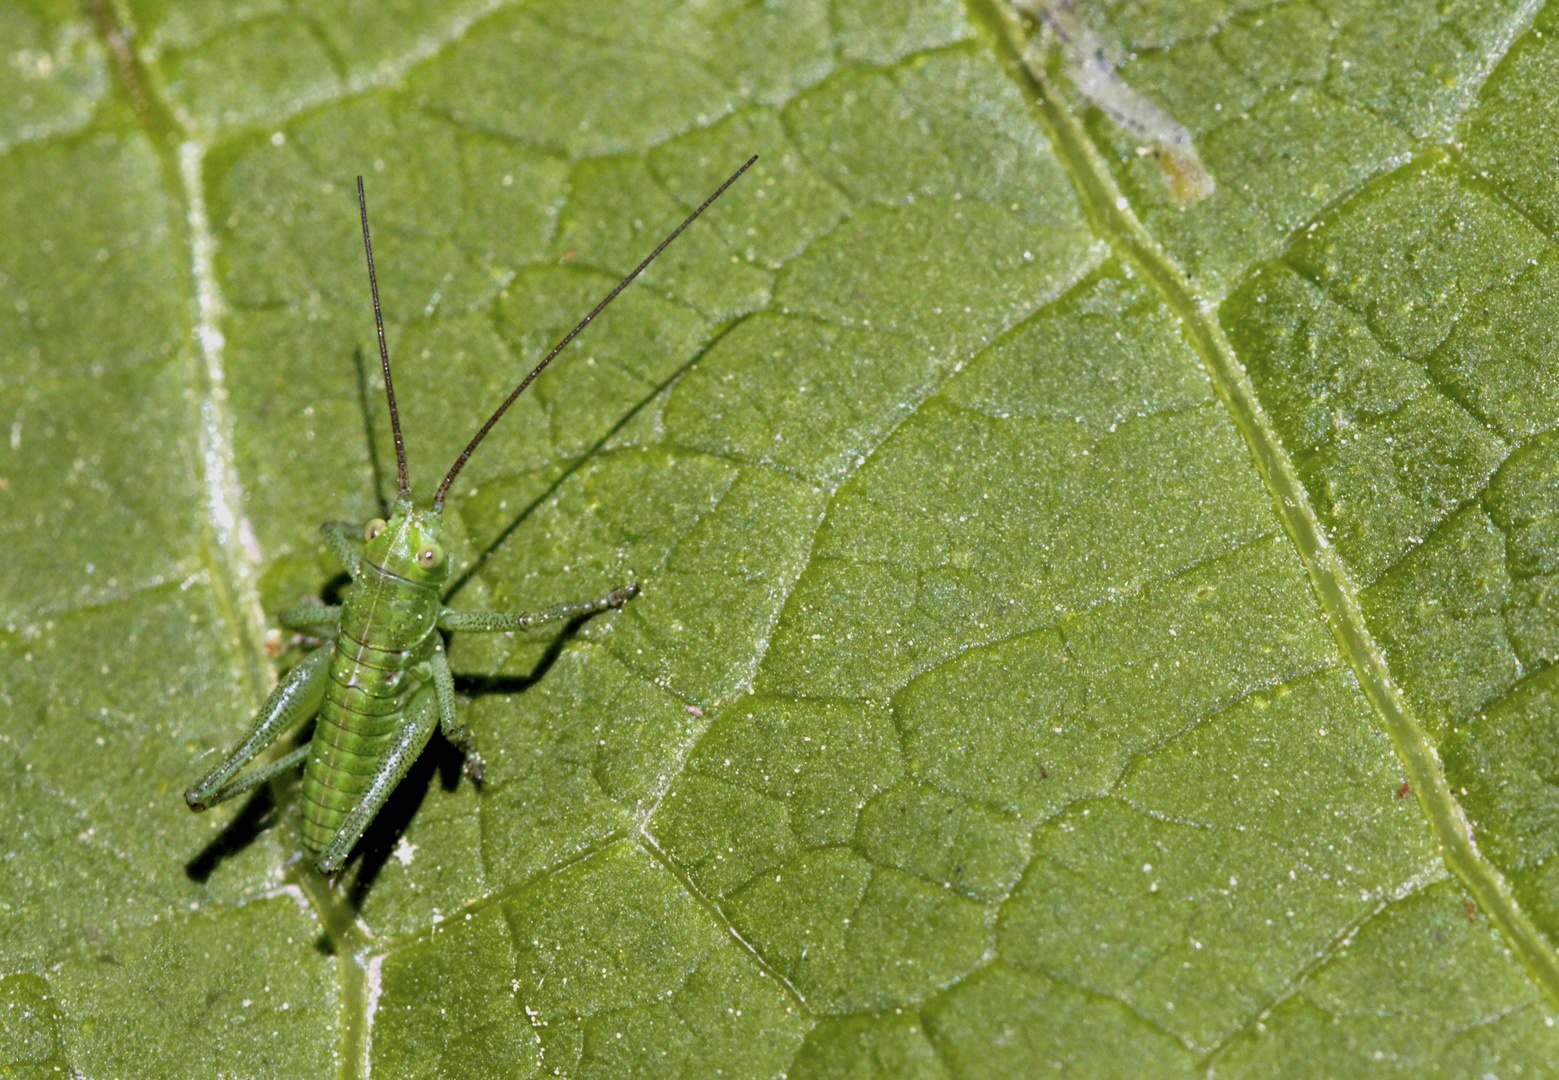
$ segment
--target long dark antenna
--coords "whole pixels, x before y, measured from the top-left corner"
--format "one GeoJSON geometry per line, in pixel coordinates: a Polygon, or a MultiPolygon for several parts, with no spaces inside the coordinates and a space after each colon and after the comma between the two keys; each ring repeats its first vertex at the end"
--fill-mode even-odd
{"type": "Polygon", "coordinates": [[[410,498],[410,487],[406,457],[391,374],[377,286],[362,177],[358,175],[357,182],[364,242],[379,345],[398,466],[398,494],[402,497],[410,498]]]}
{"type": "Polygon", "coordinates": [[[476,448],[519,396],[563,349],[697,218],[758,160],[755,154],[724,182],[671,233],[561,340],[517,386],[491,416],[461,453],[435,493],[432,507],[435,512],[441,511],[448,490],[476,448]]]}

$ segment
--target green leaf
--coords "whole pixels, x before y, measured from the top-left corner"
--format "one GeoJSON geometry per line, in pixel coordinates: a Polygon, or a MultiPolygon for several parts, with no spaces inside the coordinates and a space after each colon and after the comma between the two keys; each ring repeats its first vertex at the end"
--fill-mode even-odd
{"type": "Polygon", "coordinates": [[[1081,4],[1072,12],[1109,60],[1089,84],[1077,53],[995,0],[320,5],[0,1],[0,626],[0,1074],[109,1076],[1180,1076],[1549,1075],[1559,1054],[1559,607],[1559,357],[1556,25],[1535,3],[1081,4]],[[460,608],[536,608],[641,583],[627,608],[551,633],[453,636],[451,658],[488,773],[478,790],[437,736],[333,889],[297,861],[296,781],[195,817],[179,794],[240,733],[296,642],[266,638],[277,611],[340,587],[317,525],[375,516],[394,466],[358,233],[353,178],[364,175],[414,490],[424,499],[483,418],[533,361],[750,153],[758,164],[544,374],[470,461],[448,504],[460,608]],[[1216,188],[1192,206],[1172,173],[1198,159],[1216,188]],[[1142,145],[1184,127],[1192,157],[1142,145]],[[1122,128],[1126,87],[1149,120],[1122,128]]]}

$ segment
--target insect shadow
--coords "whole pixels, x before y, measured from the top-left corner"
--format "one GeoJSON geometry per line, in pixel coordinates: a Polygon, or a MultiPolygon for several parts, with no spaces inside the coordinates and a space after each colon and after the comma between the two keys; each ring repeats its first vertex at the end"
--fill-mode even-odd
{"type": "MultiPolygon", "coordinates": [[[[347,869],[356,869],[345,898],[353,911],[360,910],[373,885],[427,795],[436,769],[442,789],[450,793],[458,787],[463,754],[435,731],[425,751],[366,830],[347,869]]],[[[735,326],[733,322],[634,403],[539,494],[519,510],[446,588],[445,600],[454,595],[474,578],[511,536],[633,420],[678,381],[735,326]]],[[[227,859],[237,856],[281,821],[287,801],[271,784],[258,788],[229,822],[183,867],[188,879],[205,885],[227,859]]],[[[522,674],[455,674],[455,690],[465,699],[521,693],[542,680],[592,616],[586,615],[564,625],[529,672],[522,674]]],[[[325,604],[336,604],[352,578],[343,572],[324,582],[319,595],[325,604]]],[[[312,721],[300,731],[293,745],[306,746],[312,738],[312,721]]],[[[376,493],[382,498],[376,452],[372,452],[376,493]]],[[[366,414],[369,399],[365,394],[363,405],[366,414]]]]}
{"type": "MultiPolygon", "coordinates": [[[[745,320],[739,318],[723,328],[690,357],[635,402],[607,429],[570,463],[538,494],[515,514],[473,558],[470,564],[459,570],[446,587],[443,598],[446,602],[458,594],[486,565],[512,535],[542,507],[549,504],[567,481],[597,457],[600,452],[641,413],[679,381],[695,366],[728,334],[745,320]]],[[[583,620],[568,625],[583,625],[583,620]]]]}
{"type": "Polygon", "coordinates": [[[268,785],[257,789],[240,810],[195,856],[185,863],[184,872],[189,879],[199,884],[207,883],[224,861],[241,852],[281,820],[281,808],[268,785]]]}
{"type": "MultiPolygon", "coordinates": [[[[392,794],[383,809],[366,830],[348,869],[356,862],[356,872],[345,892],[346,902],[353,911],[360,911],[379,875],[429,793],[435,778],[446,794],[456,791],[463,772],[464,753],[446,740],[440,732],[435,732],[422,756],[392,794]]],[[[571,620],[554,638],[528,673],[507,675],[455,675],[456,692],[469,699],[490,695],[519,693],[541,681],[593,614],[571,620]]],[[[471,781],[480,788],[482,780],[471,781]]]]}
{"type": "MultiPolygon", "coordinates": [[[[457,790],[463,771],[464,753],[436,731],[424,752],[367,829],[346,869],[356,862],[356,872],[345,892],[346,903],[354,911],[360,911],[380,874],[436,781],[447,794],[457,790]]],[[[541,681],[593,614],[574,619],[557,634],[530,671],[524,674],[459,676],[455,677],[456,691],[469,699],[490,695],[519,693],[541,681]]],[[[478,789],[483,781],[475,780],[478,789]]]]}
{"type": "MultiPolygon", "coordinates": [[[[367,828],[345,868],[356,871],[344,893],[347,905],[354,911],[360,911],[373,886],[437,779],[445,793],[457,790],[463,767],[464,753],[435,730],[423,752],[367,828]]],[[[234,817],[183,867],[186,875],[193,883],[206,884],[226,860],[237,856],[283,820],[285,799],[269,784],[256,789],[234,817]]],[[[456,692],[469,701],[486,696],[518,694],[540,682],[593,615],[586,615],[569,621],[554,637],[530,671],[520,674],[455,675],[456,692]]],[[[307,746],[313,736],[313,721],[300,730],[294,744],[307,746]]],[[[296,788],[296,781],[286,782],[274,781],[296,788]]],[[[644,407],[641,401],[631,412],[644,407]]]]}
{"type": "MultiPolygon", "coordinates": [[[[458,758],[461,768],[444,782],[453,789],[462,771],[479,784],[486,766],[458,709],[458,693],[447,657],[448,632],[495,633],[563,622],[538,666],[548,668],[587,615],[620,608],[641,590],[634,582],[594,600],[565,602],[537,612],[458,611],[444,605],[543,501],[527,505],[454,582],[450,582],[450,552],[438,542],[446,496],[473,453],[521,394],[565,348],[685,230],[757,161],[753,155],[558,342],[517,385],[469,441],[435,490],[429,509],[416,508],[393,388],[375,271],[363,182],[358,178],[358,201],[384,384],[397,460],[397,492],[390,518],[369,520],[359,541],[352,525],[327,521],[320,533],[352,580],[338,603],[283,610],[276,617],[283,628],[324,641],[282,676],[237,748],[184,792],[184,802],[195,813],[247,794],[252,802],[231,831],[195,860],[191,873],[208,875],[230,849],[262,833],[271,811],[252,795],[303,763],[301,849],[318,873],[335,882],[348,862],[358,863],[345,899],[357,908],[426,794],[443,757],[458,758]],[[316,723],[309,742],[244,771],[290,728],[312,716],[316,723]],[[432,753],[424,753],[436,731],[442,736],[432,753]]],[[[548,487],[553,491],[664,387],[649,394],[548,487]]],[[[356,363],[365,434],[374,444],[365,364],[360,354],[356,363]]],[[[376,493],[383,502],[383,470],[373,453],[376,493]]],[[[514,684],[527,687],[541,676],[535,671],[514,684]]]]}

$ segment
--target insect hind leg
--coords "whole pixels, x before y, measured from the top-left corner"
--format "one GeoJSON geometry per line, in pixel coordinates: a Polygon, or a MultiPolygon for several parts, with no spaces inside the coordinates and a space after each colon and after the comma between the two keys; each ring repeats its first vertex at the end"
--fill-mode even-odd
{"type": "Polygon", "coordinates": [[[186,790],[183,797],[191,810],[199,812],[251,789],[281,770],[278,763],[259,771],[265,775],[257,780],[251,776],[233,784],[235,775],[287,731],[317,712],[324,695],[332,649],[326,648],[313,652],[285,675],[259,711],[252,727],[238,747],[219,765],[186,790]]]}
{"type": "Polygon", "coordinates": [[[205,806],[217,805],[262,786],[272,778],[300,765],[305,761],[311,748],[305,744],[270,764],[257,768],[227,784],[206,798],[205,806]]]}
{"type": "Polygon", "coordinates": [[[350,811],[315,863],[319,872],[328,877],[337,873],[371,821],[382,808],[390,795],[418,758],[439,722],[436,694],[424,690],[413,697],[406,710],[406,720],[394,745],[384,759],[358,804],[350,811]]]}

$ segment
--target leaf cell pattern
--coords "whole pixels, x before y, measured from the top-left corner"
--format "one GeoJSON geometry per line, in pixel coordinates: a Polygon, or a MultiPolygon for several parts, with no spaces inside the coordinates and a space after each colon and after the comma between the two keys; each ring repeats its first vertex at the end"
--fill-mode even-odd
{"type": "Polygon", "coordinates": [[[448,3],[0,5],[0,221],[0,530],[12,570],[0,578],[0,750],[7,776],[0,840],[13,881],[0,892],[0,1059],[18,1075],[792,1076],[1335,1076],[1418,1069],[1546,1076],[1556,1052],[1559,808],[1554,679],[1555,363],[1552,14],[1532,3],[1079,3],[1079,13],[1129,57],[1119,72],[1193,132],[1217,194],[1181,210],[1152,159],[1023,48],[1028,31],[996,2],[448,3]],[[452,492],[450,529],[465,570],[455,604],[530,607],[636,577],[645,590],[626,610],[555,635],[452,643],[490,775],[479,795],[432,752],[374,835],[343,903],[297,871],[285,790],[214,821],[182,814],[176,797],[200,753],[227,742],[271,678],[264,615],[316,593],[333,572],[314,539],[318,521],[372,516],[389,433],[373,378],[350,178],[366,174],[416,489],[426,493],[490,401],[728,169],[754,151],[760,167],[522,399],[452,492]]]}

